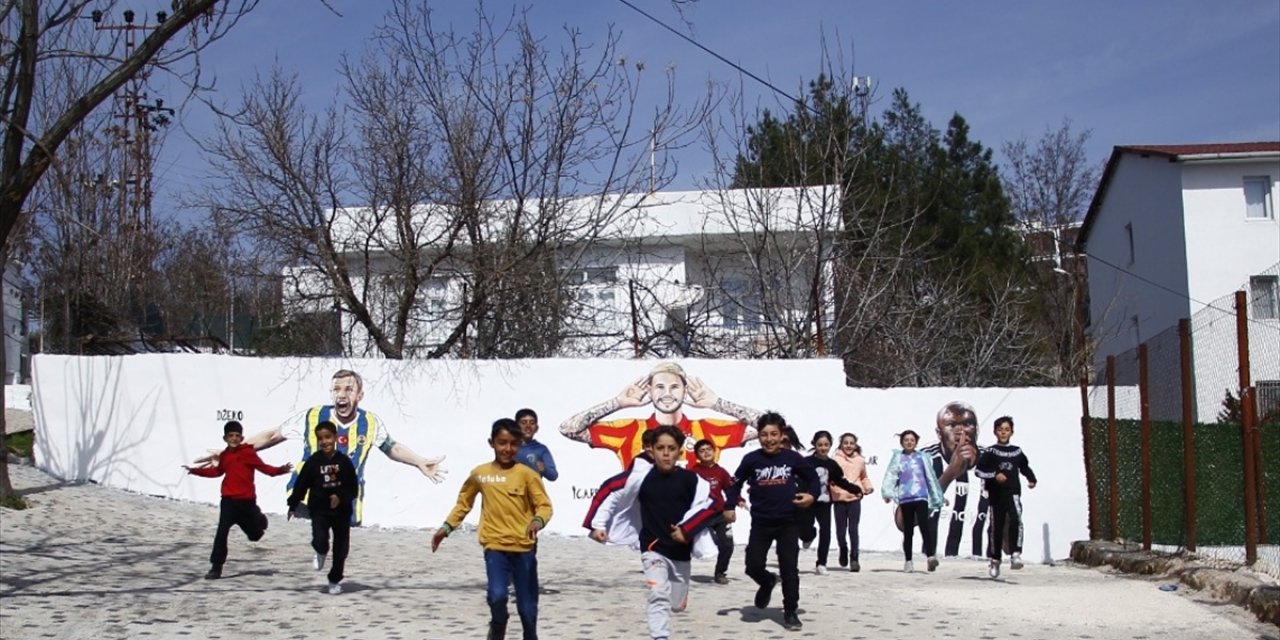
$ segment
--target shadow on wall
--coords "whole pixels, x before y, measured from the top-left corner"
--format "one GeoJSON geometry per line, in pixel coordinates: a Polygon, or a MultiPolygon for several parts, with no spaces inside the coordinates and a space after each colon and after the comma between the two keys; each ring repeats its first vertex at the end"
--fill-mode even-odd
{"type": "MultiPolygon", "coordinates": [[[[155,407],[160,398],[158,389],[146,395],[130,415],[121,416],[120,398],[129,397],[123,392],[122,357],[110,357],[95,362],[82,359],[77,363],[78,388],[82,394],[74,398],[75,408],[70,414],[76,416],[75,425],[63,425],[62,433],[68,434],[72,441],[66,449],[72,452],[68,459],[55,455],[52,438],[36,438],[41,465],[54,476],[68,480],[88,480],[103,482],[113,475],[120,475],[111,484],[124,488],[135,487],[139,478],[151,480],[135,460],[145,442],[153,436],[155,428],[155,407]],[[128,429],[109,429],[104,426],[112,424],[131,425],[128,429]]],[[[49,425],[45,425],[47,432],[52,430],[49,425]]]]}

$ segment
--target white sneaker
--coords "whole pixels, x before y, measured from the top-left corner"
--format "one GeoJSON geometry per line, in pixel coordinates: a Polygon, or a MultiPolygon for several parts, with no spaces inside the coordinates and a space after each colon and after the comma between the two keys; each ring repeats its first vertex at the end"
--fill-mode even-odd
{"type": "Polygon", "coordinates": [[[815,575],[827,575],[828,573],[827,567],[823,565],[817,565],[815,571],[815,575]]]}
{"type": "Polygon", "coordinates": [[[1018,570],[1022,569],[1024,565],[1020,555],[1020,553],[1012,553],[1010,559],[1011,569],[1018,570]]]}
{"type": "Polygon", "coordinates": [[[313,555],[312,566],[314,570],[319,571],[323,569],[326,559],[326,555],[318,553],[313,555]]]}
{"type": "Polygon", "coordinates": [[[914,568],[913,567],[913,562],[909,560],[905,561],[903,571],[907,573],[913,572],[914,568]]]}
{"type": "Polygon", "coordinates": [[[331,595],[338,595],[344,592],[340,583],[329,583],[328,588],[328,593],[331,595]]]}
{"type": "Polygon", "coordinates": [[[927,571],[932,572],[936,570],[939,564],[939,562],[936,556],[929,556],[927,559],[927,571]]]}
{"type": "Polygon", "coordinates": [[[1000,573],[1000,562],[992,558],[989,562],[988,575],[989,573],[990,578],[995,579],[999,577],[1000,573]]]}

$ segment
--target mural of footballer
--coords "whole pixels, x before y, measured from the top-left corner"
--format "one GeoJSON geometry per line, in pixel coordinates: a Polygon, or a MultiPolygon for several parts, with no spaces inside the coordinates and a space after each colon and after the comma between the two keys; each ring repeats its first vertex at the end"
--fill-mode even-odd
{"type": "MultiPolygon", "coordinates": [[[[320,422],[329,421],[337,426],[337,450],[350,457],[355,466],[358,483],[357,496],[351,512],[351,524],[358,527],[363,515],[364,471],[369,452],[377,448],[390,459],[417,468],[422,474],[435,483],[443,482],[446,471],[439,466],[445,457],[428,458],[416,453],[406,445],[392,438],[380,417],[358,406],[363,397],[363,380],[357,372],[345,369],[333,373],[330,386],[331,404],[313,407],[301,414],[303,449],[301,459],[305,461],[318,447],[315,428],[320,422]]],[[[244,440],[258,450],[270,448],[288,439],[288,435],[300,435],[291,429],[287,436],[282,426],[257,433],[244,440]]],[[[299,463],[291,476],[287,488],[290,492],[297,480],[299,463]]],[[[195,462],[208,463],[208,456],[195,462]]]]}
{"type": "MultiPolygon", "coordinates": [[[[978,429],[976,413],[971,405],[960,401],[946,403],[939,411],[936,419],[938,442],[922,449],[931,456],[936,474],[945,496],[950,485],[954,482],[956,487],[951,500],[950,518],[946,526],[944,556],[957,557],[966,524],[961,514],[966,514],[970,490],[978,492],[978,505],[971,533],[971,552],[974,557],[985,557],[982,544],[986,539],[983,530],[986,523],[989,500],[982,482],[971,482],[969,472],[975,465],[982,451],[977,442],[978,429]]],[[[930,515],[941,542],[943,529],[940,522],[942,511],[935,511],[930,515]]]]}
{"type": "Polygon", "coordinates": [[[673,362],[660,362],[645,376],[630,383],[616,396],[567,419],[560,426],[561,433],[570,439],[612,451],[617,455],[623,469],[627,469],[642,449],[640,434],[663,425],[676,425],[686,436],[686,466],[698,464],[691,444],[706,438],[715,444],[717,459],[721,449],[740,446],[758,436],[754,423],[762,412],[724,400],[697,378],[688,377],[680,365],[673,362]],[[600,420],[622,409],[642,406],[650,402],[655,410],[648,418],[600,420]],[[735,418],[731,420],[708,418],[691,419],[684,414],[685,406],[714,411],[735,418]]]}

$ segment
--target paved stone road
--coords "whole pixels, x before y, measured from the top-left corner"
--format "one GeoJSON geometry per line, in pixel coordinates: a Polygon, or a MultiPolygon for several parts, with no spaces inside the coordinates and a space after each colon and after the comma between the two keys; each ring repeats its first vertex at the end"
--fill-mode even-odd
{"type": "MultiPolygon", "coordinates": [[[[23,512],[0,511],[0,639],[17,640],[44,638],[249,638],[263,640],[342,637],[356,639],[483,638],[487,619],[482,562],[474,534],[458,532],[433,556],[427,530],[356,529],[344,595],[323,594],[324,577],[310,570],[307,523],[273,518],[265,540],[250,544],[235,529],[224,580],[203,581],[217,508],[130,494],[93,485],[67,485],[27,467],[14,466],[12,476],[34,507],[23,512]]],[[[1185,591],[1161,592],[1157,582],[1067,566],[1031,566],[995,582],[985,578],[985,564],[972,560],[945,561],[937,573],[901,574],[901,560],[893,554],[867,554],[860,574],[835,571],[829,576],[802,575],[802,632],[784,631],[779,608],[758,611],[749,605],[755,588],[741,573],[741,547],[729,586],[709,582],[710,564],[697,562],[689,612],[676,617],[676,638],[730,640],[778,638],[848,639],[935,638],[992,639],[1274,639],[1280,630],[1254,621],[1236,607],[1208,604],[1185,591]]],[[[638,554],[576,538],[546,536],[540,543],[540,573],[546,592],[541,601],[540,636],[547,640],[593,640],[647,637],[638,554]]],[[[440,522],[444,514],[422,514],[424,524],[440,522]]],[[[814,556],[804,553],[801,566],[807,568],[814,556]]]]}

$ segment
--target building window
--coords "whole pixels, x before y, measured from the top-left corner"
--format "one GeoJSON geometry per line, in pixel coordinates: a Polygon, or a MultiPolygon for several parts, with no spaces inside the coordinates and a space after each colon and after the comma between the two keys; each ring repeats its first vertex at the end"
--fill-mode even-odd
{"type": "Polygon", "coordinates": [[[1280,276],[1250,276],[1250,293],[1252,314],[1255,319],[1280,319],[1280,276]]]}
{"type": "Polygon", "coordinates": [[[1134,265],[1136,260],[1133,224],[1130,222],[1125,225],[1125,229],[1127,237],[1128,249],[1128,263],[1130,266],[1134,265]]]}
{"type": "Polygon", "coordinates": [[[1276,420],[1280,420],[1280,380],[1258,380],[1256,386],[1258,415],[1263,423],[1272,423],[1276,420]]]}
{"type": "Polygon", "coordinates": [[[1246,218],[1255,220],[1270,219],[1272,215],[1271,194],[1271,178],[1267,176],[1244,177],[1244,187],[1246,206],[1246,218]]]}
{"type": "Polygon", "coordinates": [[[574,279],[578,283],[592,285],[613,284],[617,282],[618,278],[618,266],[606,266],[604,267],[588,267],[581,270],[580,274],[575,275],[574,279]]]}

